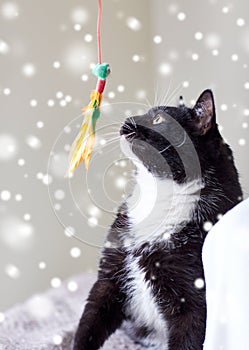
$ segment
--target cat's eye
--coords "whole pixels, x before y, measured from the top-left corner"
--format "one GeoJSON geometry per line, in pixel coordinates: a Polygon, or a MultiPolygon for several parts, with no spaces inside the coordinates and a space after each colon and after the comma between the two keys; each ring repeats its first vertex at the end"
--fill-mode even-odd
{"type": "Polygon", "coordinates": [[[164,120],[165,122],[165,118],[161,115],[156,115],[158,116],[155,116],[153,120],[153,124],[159,124],[163,122],[164,120]]]}

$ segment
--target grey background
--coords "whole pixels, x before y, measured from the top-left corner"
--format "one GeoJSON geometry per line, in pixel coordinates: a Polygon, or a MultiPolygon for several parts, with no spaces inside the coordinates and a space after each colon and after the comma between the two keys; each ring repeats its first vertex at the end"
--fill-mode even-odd
{"type": "MultiPolygon", "coordinates": [[[[91,74],[89,65],[96,62],[96,29],[97,1],[22,0],[16,1],[0,1],[0,67],[1,71],[0,82],[1,125],[0,132],[1,197],[0,208],[0,271],[1,289],[0,312],[36,292],[44,290],[57,283],[53,278],[64,279],[85,270],[96,270],[100,249],[65,235],[65,227],[70,226],[86,243],[95,244],[100,242],[113,218],[113,209],[122,199],[124,166],[127,173],[125,178],[129,180],[130,164],[114,166],[115,158],[121,157],[120,152],[110,154],[104,151],[89,171],[89,180],[94,191],[94,198],[100,201],[103,209],[99,211],[93,205],[84,179],[86,172],[81,165],[72,181],[64,178],[66,152],[75,135],[77,125],[82,121],[81,117],[63,132],[64,127],[80,114],[81,107],[88,103],[90,90],[94,88],[96,80],[91,74]],[[111,164],[111,169],[104,181],[113,200],[113,208],[93,184],[102,183],[104,171],[111,164]],[[55,141],[62,131],[53,153],[62,155],[49,167],[49,187],[46,180],[48,160],[55,141]],[[80,249],[81,255],[75,259],[70,252],[75,247],[80,249]],[[84,213],[80,214],[72,198],[72,192],[84,213]],[[92,42],[85,41],[86,34],[92,34],[92,42]],[[46,262],[46,269],[39,268],[40,262],[46,262]],[[88,81],[82,81],[82,75],[88,75],[88,81]],[[60,67],[56,69],[53,64],[60,61],[60,67]],[[62,98],[56,98],[58,92],[64,93],[62,98]],[[54,106],[47,105],[49,100],[54,100],[54,106]],[[20,166],[20,159],[25,159],[25,164],[20,166]],[[11,196],[6,200],[6,189],[11,196]],[[52,202],[51,206],[48,193],[48,186],[52,202]],[[96,217],[101,226],[96,227],[96,217]],[[68,103],[64,106],[65,96],[68,103]]],[[[186,103],[190,105],[205,88],[212,88],[215,94],[218,119],[223,135],[233,148],[245,195],[249,193],[248,134],[249,105],[248,96],[249,17],[249,6],[247,1],[212,1],[112,0],[104,1],[102,33],[103,59],[111,64],[112,72],[105,93],[105,101],[117,105],[104,107],[100,128],[114,122],[116,129],[127,113],[148,108],[138,104],[153,104],[165,100],[174,105],[180,93],[184,95],[186,103]],[[129,27],[126,22],[130,17],[139,19],[138,25],[129,27]],[[241,27],[236,23],[240,17],[246,22],[241,27]],[[197,31],[204,35],[200,41],[195,38],[197,31]],[[161,42],[155,43],[154,36],[160,36],[161,42]],[[198,60],[193,60],[193,54],[198,54],[198,60]]]]}

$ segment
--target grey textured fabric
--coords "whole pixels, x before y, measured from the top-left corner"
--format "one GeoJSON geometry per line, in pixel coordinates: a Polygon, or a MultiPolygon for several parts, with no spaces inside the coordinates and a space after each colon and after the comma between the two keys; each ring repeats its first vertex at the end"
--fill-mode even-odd
{"type": "MultiPolygon", "coordinates": [[[[13,307],[5,313],[5,319],[0,325],[0,350],[67,350],[71,349],[72,339],[80,317],[89,291],[97,276],[87,273],[74,277],[66,281],[58,288],[51,289],[45,293],[35,295],[22,304],[13,307]]],[[[133,343],[125,334],[122,330],[117,330],[108,340],[101,350],[142,350],[143,348],[133,343]]]]}

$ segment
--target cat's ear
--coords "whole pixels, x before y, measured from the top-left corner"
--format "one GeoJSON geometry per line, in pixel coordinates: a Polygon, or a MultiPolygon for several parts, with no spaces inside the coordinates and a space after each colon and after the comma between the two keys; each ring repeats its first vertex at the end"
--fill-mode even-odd
{"type": "Polygon", "coordinates": [[[195,125],[198,129],[200,135],[205,135],[211,128],[215,123],[215,109],[214,98],[213,94],[211,90],[205,90],[200,96],[197,101],[193,109],[194,115],[194,121],[195,125]]]}

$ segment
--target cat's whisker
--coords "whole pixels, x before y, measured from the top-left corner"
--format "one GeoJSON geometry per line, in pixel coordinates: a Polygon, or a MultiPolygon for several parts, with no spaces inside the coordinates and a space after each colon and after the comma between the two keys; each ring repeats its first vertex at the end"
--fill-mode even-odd
{"type": "Polygon", "coordinates": [[[130,117],[131,120],[133,125],[134,125],[135,128],[137,128],[136,121],[135,123],[134,117],[130,117]]]}
{"type": "Polygon", "coordinates": [[[181,144],[180,144],[176,146],[173,146],[178,148],[184,145],[186,141],[187,137],[187,134],[185,130],[184,133],[184,138],[181,144]]]}
{"type": "Polygon", "coordinates": [[[164,150],[159,151],[159,153],[163,153],[164,152],[172,146],[173,145],[168,145],[168,146],[163,149],[164,150]]]}

